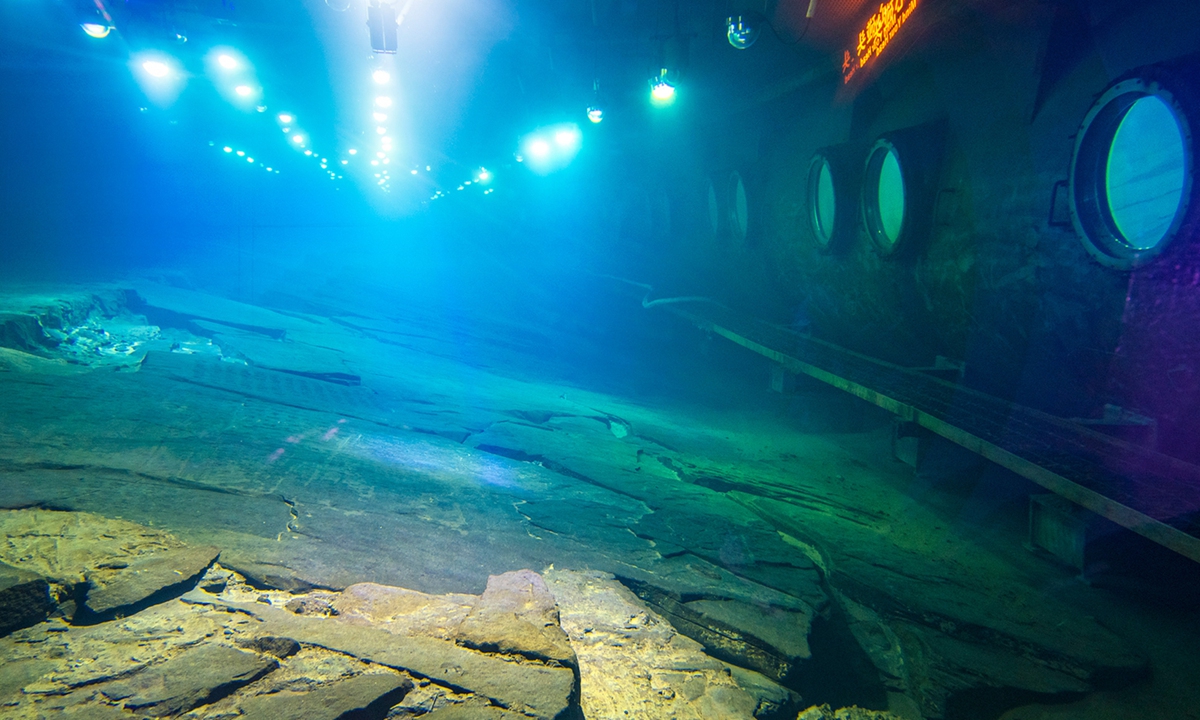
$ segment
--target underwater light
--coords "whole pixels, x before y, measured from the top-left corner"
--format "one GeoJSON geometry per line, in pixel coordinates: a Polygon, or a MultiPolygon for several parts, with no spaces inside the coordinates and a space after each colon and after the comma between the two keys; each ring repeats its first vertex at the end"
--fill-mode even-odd
{"type": "Polygon", "coordinates": [[[593,106],[587,109],[587,116],[590,122],[594,124],[598,124],[602,122],[604,114],[601,108],[593,106]]]}
{"type": "Polygon", "coordinates": [[[347,151],[351,155],[356,155],[358,151],[354,148],[352,148],[347,151]]]}
{"type": "Polygon", "coordinates": [[[223,146],[223,151],[226,153],[231,153],[233,149],[229,146],[225,146],[224,148],[223,146]]]}
{"type": "Polygon", "coordinates": [[[384,158],[385,157],[385,153],[383,152],[377,152],[376,155],[376,157],[380,158],[384,158]]]}
{"type": "Polygon", "coordinates": [[[113,29],[112,26],[96,23],[82,23],[81,27],[86,34],[91,37],[97,39],[102,39],[108,36],[113,29]]]}
{"type": "Polygon", "coordinates": [[[302,144],[303,142],[303,136],[299,134],[297,134],[292,137],[293,142],[297,143],[298,144],[302,144]]]}
{"type": "Polygon", "coordinates": [[[390,107],[392,104],[392,98],[385,96],[380,96],[375,99],[376,106],[385,107],[390,107]]]}
{"type": "Polygon", "coordinates": [[[578,130],[574,128],[558,130],[555,134],[555,143],[561,147],[569,149],[577,146],[580,138],[578,130]]]}
{"type": "Polygon", "coordinates": [[[250,86],[246,85],[240,85],[235,88],[235,91],[239,96],[246,97],[252,94],[253,90],[250,86]]]}
{"type": "Polygon", "coordinates": [[[237,59],[228,54],[220,54],[217,59],[218,64],[224,69],[229,70],[235,70],[239,65],[237,59]]]}
{"type": "Polygon", "coordinates": [[[348,160],[343,159],[343,160],[339,161],[342,163],[340,164],[346,165],[348,164],[348,160]]]}
{"type": "Polygon", "coordinates": [[[291,114],[283,113],[278,115],[278,119],[281,123],[288,124],[292,123],[294,118],[291,114]]]}
{"type": "Polygon", "coordinates": [[[661,105],[673,102],[675,95],[675,87],[666,81],[662,76],[651,81],[651,99],[653,103],[661,105]]]}
{"type": "Polygon", "coordinates": [[[238,150],[236,154],[240,157],[244,157],[246,153],[245,152],[245,151],[238,150]]]}
{"type": "Polygon", "coordinates": [[[416,169],[414,169],[410,171],[411,176],[412,175],[418,175],[418,170],[416,169]]]}
{"type": "Polygon", "coordinates": [[[380,161],[372,159],[370,164],[373,166],[378,166],[379,164],[379,162],[380,161]]]}
{"type": "Polygon", "coordinates": [[[372,77],[375,82],[379,84],[385,84],[390,81],[390,74],[384,70],[377,70],[373,72],[372,77]]]}
{"type": "Polygon", "coordinates": [[[246,159],[248,163],[254,163],[254,158],[250,157],[247,157],[246,159]]]}
{"type": "Polygon", "coordinates": [[[169,74],[170,70],[169,66],[164,62],[156,60],[148,60],[143,62],[141,66],[146,73],[154,77],[161,78],[165,77],[169,74]]]}
{"type": "Polygon", "coordinates": [[[380,135],[384,135],[387,131],[385,127],[381,126],[377,126],[376,129],[376,133],[380,135]]]}
{"type": "Polygon", "coordinates": [[[542,158],[548,156],[550,152],[550,145],[545,139],[537,138],[530,142],[529,147],[529,153],[535,157],[542,158]]]}
{"type": "Polygon", "coordinates": [[[285,134],[291,132],[291,128],[289,127],[285,127],[281,129],[285,134]]]}
{"type": "Polygon", "coordinates": [[[384,113],[378,112],[373,113],[373,118],[377,123],[381,123],[387,120],[387,115],[384,113]]]}
{"type": "Polygon", "coordinates": [[[728,16],[726,23],[727,27],[727,39],[730,45],[736,49],[743,50],[748,48],[754,44],[758,38],[761,31],[760,18],[753,15],[728,16]]]}
{"type": "Polygon", "coordinates": [[[490,180],[491,176],[489,172],[485,169],[481,169],[480,173],[478,175],[478,179],[481,183],[490,180]]]}

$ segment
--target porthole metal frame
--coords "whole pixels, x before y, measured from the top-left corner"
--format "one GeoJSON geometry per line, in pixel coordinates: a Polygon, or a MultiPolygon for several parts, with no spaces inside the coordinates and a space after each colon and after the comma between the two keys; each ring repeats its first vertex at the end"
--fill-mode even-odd
{"type": "Polygon", "coordinates": [[[1162,254],[1171,245],[1192,209],[1194,184],[1195,159],[1191,119],[1175,95],[1157,81],[1138,77],[1115,83],[1099,97],[1081,123],[1072,158],[1069,186],[1069,204],[1072,222],[1086,249],[1098,262],[1109,267],[1125,270],[1143,265],[1162,254]],[[1155,97],[1166,105],[1178,124],[1184,147],[1184,187],[1174,219],[1160,242],[1152,248],[1139,250],[1124,240],[1108,205],[1107,170],[1112,144],[1126,115],[1136,102],[1147,97],[1155,97]]]}
{"type": "Polygon", "coordinates": [[[904,251],[913,221],[914,205],[913,199],[914,185],[905,156],[891,139],[885,137],[877,140],[868,153],[862,178],[860,203],[863,226],[875,249],[883,256],[892,256],[904,251]],[[895,239],[889,242],[887,234],[883,227],[879,204],[879,185],[884,161],[890,153],[895,153],[904,185],[903,218],[895,239]]]}

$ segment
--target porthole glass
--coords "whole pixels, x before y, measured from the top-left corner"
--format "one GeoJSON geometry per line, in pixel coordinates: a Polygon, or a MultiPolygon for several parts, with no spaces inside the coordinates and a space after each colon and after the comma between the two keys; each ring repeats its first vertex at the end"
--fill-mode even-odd
{"type": "Polygon", "coordinates": [[[718,234],[720,229],[720,208],[716,188],[710,179],[707,184],[707,211],[710,231],[714,236],[718,234]]]}
{"type": "Polygon", "coordinates": [[[837,205],[832,166],[826,157],[818,155],[814,160],[810,170],[808,188],[809,217],[813,232],[819,246],[827,249],[833,241],[836,230],[837,205]]]}
{"type": "Polygon", "coordinates": [[[868,157],[863,186],[863,210],[864,220],[868,233],[879,249],[886,254],[893,253],[903,237],[907,216],[907,187],[900,156],[894,145],[886,139],[878,142],[868,157]]]}
{"type": "Polygon", "coordinates": [[[732,202],[730,222],[731,231],[737,241],[742,241],[746,239],[748,228],[748,209],[746,192],[744,183],[739,173],[734,173],[731,178],[732,192],[732,202]]]}
{"type": "Polygon", "coordinates": [[[1106,190],[1109,209],[1120,238],[1135,250],[1151,250],[1164,240],[1180,207],[1186,180],[1186,144],[1172,110],[1157,96],[1146,96],[1134,101],[1119,124],[1112,140],[1106,171],[1106,190]]]}
{"type": "Polygon", "coordinates": [[[893,244],[898,240],[902,229],[905,213],[905,186],[898,157],[894,149],[890,149],[884,156],[878,183],[878,200],[880,224],[889,244],[893,244]]]}
{"type": "Polygon", "coordinates": [[[1103,94],[1086,117],[1078,137],[1072,166],[1070,199],[1073,222],[1090,253],[1104,264],[1120,268],[1131,268],[1153,258],[1168,246],[1187,214],[1192,184],[1192,144],[1189,122],[1172,94],[1157,84],[1136,78],[1118,83],[1103,94]]]}

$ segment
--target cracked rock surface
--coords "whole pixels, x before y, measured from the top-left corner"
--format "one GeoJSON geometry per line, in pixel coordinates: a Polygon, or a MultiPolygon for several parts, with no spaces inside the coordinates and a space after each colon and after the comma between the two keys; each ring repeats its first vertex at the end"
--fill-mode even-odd
{"type": "Polygon", "coordinates": [[[888,429],[870,424],[839,433],[801,432],[788,420],[791,402],[813,417],[827,411],[826,395],[769,398],[750,371],[730,372],[679,348],[695,339],[640,309],[608,328],[536,302],[449,312],[386,288],[326,288],[301,297],[277,287],[269,307],[140,279],[123,285],[0,295],[0,504],[0,564],[0,607],[21,607],[3,644],[0,693],[17,699],[12,711],[73,713],[95,700],[98,684],[132,677],[204,640],[278,661],[278,669],[189,713],[234,713],[241,696],[301,692],[360,675],[410,676],[414,688],[389,711],[395,717],[496,717],[547,713],[576,697],[599,718],[618,687],[633,701],[650,697],[619,683],[623,671],[680,713],[791,713],[795,693],[807,704],[888,709],[909,718],[942,718],[956,699],[992,692],[1002,708],[1121,688],[1117,681],[1145,677],[1147,655],[1115,611],[1065,583],[1057,567],[995,544],[948,508],[913,497],[911,474],[887,455],[888,429]],[[490,689],[468,689],[446,669],[397,669],[412,661],[395,647],[427,647],[495,671],[490,689]],[[545,675],[544,691],[506,706],[504,673],[515,668],[545,675]],[[566,597],[591,598],[604,621],[586,634],[566,597]],[[585,648],[617,673],[590,690],[585,648]],[[220,565],[186,596],[209,599],[188,605],[170,599],[194,583],[217,551],[220,565]],[[609,658],[626,633],[651,659],[609,658]],[[644,628],[608,621],[627,606],[647,614],[644,628]],[[547,567],[595,575],[537,577],[509,573],[547,567]],[[680,668],[657,665],[665,655],[686,651],[680,668]]]}

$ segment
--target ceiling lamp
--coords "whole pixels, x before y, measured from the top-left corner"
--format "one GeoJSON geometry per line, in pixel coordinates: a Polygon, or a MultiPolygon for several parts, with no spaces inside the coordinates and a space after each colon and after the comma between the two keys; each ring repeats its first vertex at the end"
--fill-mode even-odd
{"type": "Polygon", "coordinates": [[[398,28],[399,18],[394,3],[378,0],[369,0],[367,25],[369,29],[370,42],[372,51],[381,54],[395,54],[398,48],[398,28]]]}
{"type": "Polygon", "coordinates": [[[102,39],[108,36],[114,28],[109,25],[91,22],[81,23],[81,27],[88,36],[98,39],[102,39]]]}
{"type": "Polygon", "coordinates": [[[593,87],[594,94],[593,101],[589,106],[586,113],[590,122],[594,124],[598,124],[602,122],[604,113],[603,109],[603,105],[600,99],[599,80],[594,80],[593,87]]]}
{"type": "Polygon", "coordinates": [[[673,84],[667,81],[667,69],[663,68],[659,75],[650,80],[651,94],[651,101],[657,105],[667,105],[673,103],[675,96],[675,88],[673,84]]]}
{"type": "Polygon", "coordinates": [[[170,68],[168,64],[162,61],[156,60],[148,60],[143,62],[141,66],[144,71],[153,77],[160,78],[166,77],[170,72],[170,68]]]}
{"type": "Polygon", "coordinates": [[[760,35],[762,20],[761,16],[749,15],[739,15],[727,17],[727,38],[730,45],[736,49],[743,50],[748,48],[754,44],[760,35]]]}

